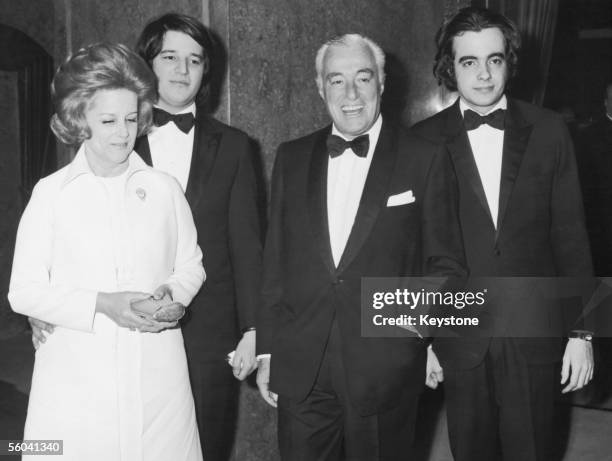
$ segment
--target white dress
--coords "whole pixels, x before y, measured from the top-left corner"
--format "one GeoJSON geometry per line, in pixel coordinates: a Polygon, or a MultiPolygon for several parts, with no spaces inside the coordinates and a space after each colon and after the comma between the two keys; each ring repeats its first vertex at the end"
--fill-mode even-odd
{"type": "Polygon", "coordinates": [[[134,291],[151,292],[164,282],[171,286],[175,300],[188,305],[202,284],[204,276],[193,219],[180,187],[173,178],[150,168],[133,152],[130,157],[128,170],[117,178],[100,178],[92,174],[82,148],[71,164],[37,184],[19,227],[9,295],[14,311],[56,324],[56,328],[36,353],[24,439],[63,440],[63,460],[112,461],[200,461],[202,457],[181,331],[177,328],[157,333],[142,333],[119,327],[104,315],[94,313],[97,292],[134,291]]]}

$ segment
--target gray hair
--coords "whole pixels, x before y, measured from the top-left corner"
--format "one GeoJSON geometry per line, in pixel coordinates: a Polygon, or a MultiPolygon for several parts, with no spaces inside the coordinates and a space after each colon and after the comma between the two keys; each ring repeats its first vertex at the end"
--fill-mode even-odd
{"type": "Polygon", "coordinates": [[[377,66],[379,80],[383,84],[385,77],[384,67],[385,65],[385,54],[381,47],[369,38],[358,34],[346,34],[332,39],[322,45],[317,52],[315,60],[316,74],[317,85],[322,86],[323,82],[323,62],[328,49],[333,46],[349,46],[353,44],[363,44],[372,52],[377,66]]]}

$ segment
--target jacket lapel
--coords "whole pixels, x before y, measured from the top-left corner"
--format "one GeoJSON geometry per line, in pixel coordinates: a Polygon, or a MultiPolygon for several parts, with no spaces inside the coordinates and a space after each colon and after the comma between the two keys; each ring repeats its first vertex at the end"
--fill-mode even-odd
{"type": "Polygon", "coordinates": [[[143,135],[138,138],[135,143],[134,149],[140,156],[147,165],[152,166],[152,160],[151,155],[150,148],[147,135],[143,135]]]}
{"type": "Polygon", "coordinates": [[[214,130],[204,115],[197,115],[202,111],[198,108],[196,113],[194,139],[188,182],[185,195],[192,208],[196,205],[202,196],[202,193],[212,171],[218,151],[221,134],[214,130]]]}
{"type": "Polygon", "coordinates": [[[328,159],[326,144],[326,137],[331,131],[331,125],[327,130],[323,130],[320,134],[314,145],[309,168],[307,187],[307,196],[309,213],[315,241],[318,245],[320,254],[331,275],[336,271],[332,255],[327,212],[327,181],[328,159]]]}
{"type": "Polygon", "coordinates": [[[445,133],[446,143],[454,164],[457,174],[465,178],[474,192],[480,204],[483,208],[490,219],[492,229],[494,228],[493,221],[480,176],[476,165],[467,133],[465,129],[459,107],[459,98],[457,101],[448,111],[446,120],[445,133]]]}
{"type": "Polygon", "coordinates": [[[503,150],[498,217],[498,235],[503,223],[503,220],[520,167],[529,139],[533,127],[525,121],[517,107],[510,98],[508,100],[508,107],[506,117],[503,150]]]}
{"type": "Polygon", "coordinates": [[[386,205],[385,200],[390,179],[396,163],[397,151],[396,138],[391,127],[384,120],[368,173],[353,226],[338,266],[338,272],[342,272],[354,259],[358,254],[371,231],[375,223],[382,206],[386,205]]]}

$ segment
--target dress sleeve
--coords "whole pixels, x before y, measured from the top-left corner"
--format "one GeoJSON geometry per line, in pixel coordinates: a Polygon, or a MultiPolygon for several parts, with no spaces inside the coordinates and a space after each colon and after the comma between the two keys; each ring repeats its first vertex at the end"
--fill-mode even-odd
{"type": "Polygon", "coordinates": [[[205,272],[202,263],[202,253],[197,243],[197,232],[189,205],[178,183],[172,178],[171,185],[177,225],[177,241],[176,256],[173,273],[166,282],[171,287],[174,300],[188,306],[199,290],[205,279],[205,272]]]}
{"type": "Polygon", "coordinates": [[[52,267],[54,222],[53,203],[57,194],[42,186],[40,181],[35,187],[30,200],[21,218],[18,230],[8,296],[12,309],[18,313],[45,321],[51,324],[82,331],[91,331],[93,327],[97,294],[95,290],[82,289],[67,285],[52,285],[50,276],[52,267]]]}

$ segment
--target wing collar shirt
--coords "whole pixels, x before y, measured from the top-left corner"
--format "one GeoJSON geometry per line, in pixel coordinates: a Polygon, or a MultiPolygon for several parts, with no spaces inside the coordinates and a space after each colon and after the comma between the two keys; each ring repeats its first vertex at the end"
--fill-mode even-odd
{"type": "MultiPolygon", "coordinates": [[[[489,207],[494,226],[497,227],[501,173],[504,135],[504,131],[496,129],[486,124],[482,124],[476,129],[467,132],[474,158],[489,207]]],[[[505,94],[492,109],[485,114],[491,113],[499,109],[507,109],[507,99],[505,94]]],[[[461,98],[459,104],[462,116],[466,110],[471,109],[461,98]]]]}
{"type": "MultiPolygon", "coordinates": [[[[160,127],[154,127],[148,137],[151,154],[151,159],[154,167],[175,177],[178,181],[184,191],[186,190],[189,174],[193,149],[195,124],[188,133],[182,132],[172,121],[160,127]]],[[[190,113],[196,114],[196,109],[195,102],[184,110],[178,113],[190,113]]]]}
{"type": "MultiPolygon", "coordinates": [[[[380,114],[372,126],[365,134],[369,134],[369,148],[365,158],[358,157],[351,149],[347,149],[343,154],[333,158],[329,157],[327,183],[327,205],[330,241],[334,262],[337,268],[344,250],[354,222],[367,176],[382,126],[382,118],[380,114]]],[[[346,139],[334,125],[331,133],[346,139]]]]}

